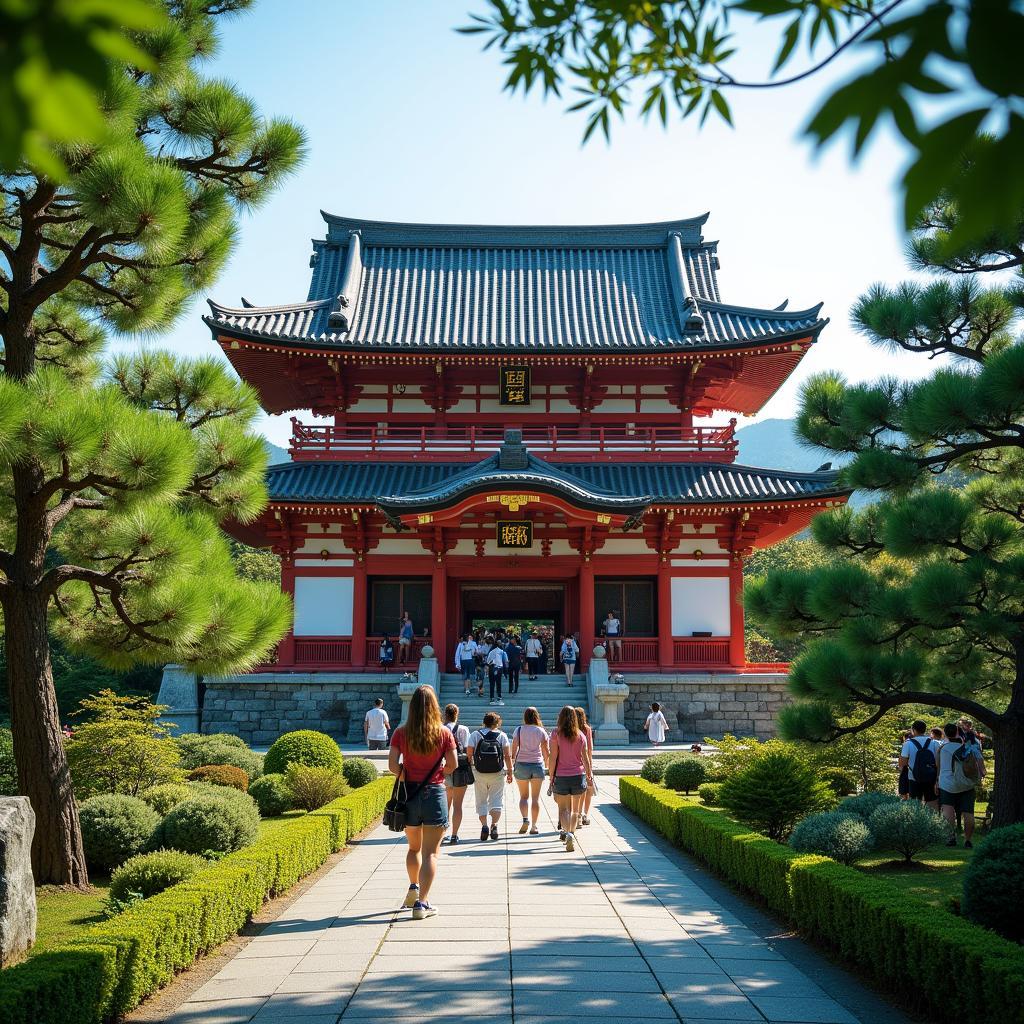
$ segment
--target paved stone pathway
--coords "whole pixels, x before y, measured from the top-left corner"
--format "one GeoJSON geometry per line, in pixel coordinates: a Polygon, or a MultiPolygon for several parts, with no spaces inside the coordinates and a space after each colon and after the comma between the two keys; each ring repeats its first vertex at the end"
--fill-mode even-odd
{"type": "Polygon", "coordinates": [[[480,844],[469,792],[463,845],[443,851],[432,899],[441,912],[434,918],[414,923],[410,911],[396,911],[407,889],[404,842],[380,827],[357,846],[166,1020],[168,1024],[304,1024],[417,1020],[438,1024],[552,1024],[555,1019],[706,1022],[755,1021],[848,1024],[871,1020],[876,998],[854,1002],[856,1017],[728,908],[728,899],[718,902],[620,810],[615,781],[602,779],[592,826],[581,828],[576,852],[567,855],[551,830],[539,837],[519,836],[515,806],[501,842],[480,844]]]}

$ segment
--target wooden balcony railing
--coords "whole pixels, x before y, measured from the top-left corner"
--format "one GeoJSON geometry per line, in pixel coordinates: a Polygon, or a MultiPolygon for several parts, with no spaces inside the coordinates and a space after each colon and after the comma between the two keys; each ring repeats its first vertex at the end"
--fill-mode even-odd
{"type": "Polygon", "coordinates": [[[700,666],[729,666],[729,638],[676,638],[673,642],[675,665],[700,666]]]}
{"type": "MultiPolygon", "coordinates": [[[[432,426],[303,424],[294,417],[289,453],[295,461],[343,459],[350,461],[440,459],[448,461],[476,461],[498,450],[504,439],[504,427],[452,424],[440,429],[432,426]]],[[[640,426],[619,425],[584,428],[574,425],[529,426],[522,429],[523,441],[531,451],[553,461],[567,461],[581,456],[646,460],[665,458],[733,462],[737,452],[733,421],[722,427],[640,426]]]]}

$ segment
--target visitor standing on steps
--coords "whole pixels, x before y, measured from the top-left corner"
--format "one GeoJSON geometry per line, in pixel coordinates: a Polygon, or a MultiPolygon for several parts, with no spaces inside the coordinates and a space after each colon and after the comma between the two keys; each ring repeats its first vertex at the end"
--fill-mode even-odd
{"type": "Polygon", "coordinates": [[[560,650],[559,656],[564,668],[567,685],[572,688],[576,664],[579,653],[579,648],[574,638],[571,634],[565,634],[560,650]]]}
{"type": "Polygon", "coordinates": [[[565,843],[565,848],[569,853],[574,850],[575,838],[574,833],[578,823],[584,796],[588,783],[592,785],[593,779],[588,745],[585,735],[580,731],[575,708],[567,704],[560,710],[555,731],[551,739],[551,785],[548,793],[553,793],[559,812],[560,839],[565,843]]]}
{"type": "Polygon", "coordinates": [[[444,709],[445,727],[451,732],[456,742],[457,766],[453,773],[445,777],[448,811],[451,829],[448,845],[456,845],[459,841],[459,833],[463,815],[463,803],[467,787],[475,781],[467,750],[470,733],[468,727],[458,724],[460,709],[455,703],[448,703],[444,709]]]}
{"type": "Polygon", "coordinates": [[[491,840],[497,841],[499,837],[497,824],[502,814],[504,787],[512,782],[513,772],[509,740],[506,734],[500,730],[501,716],[494,712],[487,712],[483,718],[483,728],[472,733],[467,744],[467,752],[473,766],[475,795],[477,812],[481,825],[481,841],[486,841],[489,833],[491,840]],[[490,829],[487,823],[488,815],[491,819],[490,829]]]}
{"type": "MultiPolygon", "coordinates": [[[[591,765],[593,770],[593,756],[594,750],[593,731],[588,721],[586,710],[579,705],[575,710],[580,730],[586,738],[591,760],[591,765]]],[[[589,813],[593,798],[594,786],[589,785],[584,796],[580,825],[585,826],[590,824],[589,813]]]]}
{"type": "Polygon", "coordinates": [[[543,646],[538,633],[535,630],[527,640],[525,650],[528,668],[528,680],[536,680],[540,669],[543,652],[543,646]]]}
{"type": "Polygon", "coordinates": [[[475,670],[475,661],[476,645],[471,633],[466,633],[462,640],[457,646],[455,653],[455,669],[462,674],[464,689],[464,697],[470,694],[471,683],[475,670]]]}
{"type": "Polygon", "coordinates": [[[514,729],[511,756],[514,767],[514,775],[520,795],[519,806],[522,820],[519,833],[539,834],[538,825],[540,806],[540,794],[550,757],[548,733],[544,728],[537,708],[531,706],[524,710],[523,723],[514,729]]]}
{"type": "Polygon", "coordinates": [[[511,634],[508,643],[504,649],[507,660],[508,684],[508,691],[510,695],[518,694],[523,657],[524,652],[517,635],[511,634]]]}
{"type": "Polygon", "coordinates": [[[410,884],[403,906],[412,908],[415,921],[434,916],[438,911],[429,903],[429,894],[436,872],[438,851],[448,822],[445,776],[454,772],[458,763],[455,738],[451,732],[443,727],[439,705],[432,688],[424,685],[417,688],[410,701],[406,723],[397,728],[392,737],[388,765],[390,773],[404,778],[407,790],[405,835],[408,843],[406,866],[410,884]]]}
{"type": "Polygon", "coordinates": [[[491,649],[491,645],[490,638],[486,635],[478,635],[476,639],[477,648],[475,657],[478,686],[478,696],[482,698],[484,695],[484,676],[488,669],[487,662],[487,658],[491,649]]]}
{"type": "Polygon", "coordinates": [[[508,663],[508,658],[501,646],[495,641],[491,647],[486,659],[489,673],[489,682],[490,704],[503,706],[502,693],[502,675],[508,663]]]}
{"type": "Polygon", "coordinates": [[[402,616],[399,633],[399,656],[401,664],[407,664],[410,659],[412,646],[414,637],[414,628],[412,620],[408,611],[404,611],[402,616]]]}

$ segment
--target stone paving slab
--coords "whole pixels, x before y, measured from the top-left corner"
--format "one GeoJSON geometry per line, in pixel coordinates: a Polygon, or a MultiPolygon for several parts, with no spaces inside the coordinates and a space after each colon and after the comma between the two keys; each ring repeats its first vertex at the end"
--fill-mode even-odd
{"type": "MultiPolygon", "coordinates": [[[[618,807],[617,787],[605,781],[596,799],[590,827],[580,829],[575,853],[566,853],[553,830],[552,805],[546,800],[541,836],[519,835],[516,815],[501,824],[501,840],[479,842],[469,814],[459,846],[443,849],[432,899],[441,913],[419,923],[401,906],[407,887],[404,842],[381,827],[361,842],[167,1019],[165,1024],[326,1024],[421,1021],[431,1024],[547,1024],[581,1018],[596,1021],[677,1021],[688,1024],[753,1021],[768,1024],[854,1024],[876,1020],[856,997],[841,1001],[789,959],[772,930],[750,926],[738,902],[726,898],[700,870],[688,870],[618,807]]],[[[903,1020],[890,1012],[884,1024],[903,1020]]]]}

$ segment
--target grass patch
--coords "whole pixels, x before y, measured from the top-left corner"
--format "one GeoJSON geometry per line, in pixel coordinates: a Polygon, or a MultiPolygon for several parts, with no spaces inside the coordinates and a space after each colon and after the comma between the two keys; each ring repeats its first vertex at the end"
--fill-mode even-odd
{"type": "Polygon", "coordinates": [[[100,875],[92,879],[92,889],[87,892],[56,886],[42,886],[37,889],[37,936],[35,944],[27,954],[33,956],[74,935],[76,930],[84,928],[103,920],[104,904],[109,890],[109,878],[100,875]]]}
{"type": "Polygon", "coordinates": [[[262,818],[259,825],[259,836],[261,837],[275,831],[284,825],[304,816],[307,812],[300,810],[294,810],[278,816],[262,818]]]}
{"type": "Polygon", "coordinates": [[[857,862],[856,867],[872,877],[882,878],[908,895],[935,909],[952,913],[952,901],[959,901],[962,888],[963,872],[974,851],[959,846],[954,848],[938,845],[918,854],[909,866],[904,863],[900,855],[892,851],[873,851],[870,856],[857,862]]]}

